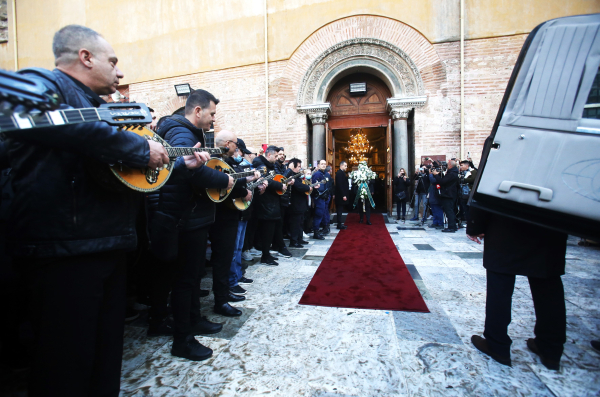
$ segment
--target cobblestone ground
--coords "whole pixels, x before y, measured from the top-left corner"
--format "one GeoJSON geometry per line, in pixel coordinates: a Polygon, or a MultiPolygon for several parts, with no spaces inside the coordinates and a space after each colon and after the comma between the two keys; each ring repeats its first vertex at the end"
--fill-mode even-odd
{"type": "MultiPolygon", "coordinates": [[[[470,342],[471,335],[483,333],[485,306],[485,272],[482,266],[482,247],[469,241],[463,230],[451,235],[407,222],[403,224],[387,223],[390,234],[428,305],[431,313],[417,313],[302,306],[297,303],[337,234],[335,229],[327,240],[311,242],[307,249],[293,250],[294,257],[280,260],[280,266],[273,267],[252,263],[246,275],[256,281],[248,287],[247,300],[237,305],[245,314],[239,319],[230,319],[213,314],[211,297],[202,299],[203,313],[211,319],[225,324],[222,333],[197,339],[214,350],[213,358],[199,363],[170,356],[170,337],[146,338],[143,318],[126,327],[121,396],[235,396],[240,395],[307,396],[597,396],[600,392],[600,355],[590,345],[591,339],[600,339],[600,248],[578,246],[579,239],[570,237],[567,252],[567,274],[563,277],[568,318],[567,341],[559,372],[547,370],[536,356],[527,349],[525,340],[533,336],[535,315],[526,277],[517,277],[509,332],[512,339],[512,368],[500,365],[477,351],[470,342]]],[[[212,280],[208,276],[203,282],[203,288],[210,289],[212,280]]],[[[366,227],[357,223],[348,227],[366,227]]]]}

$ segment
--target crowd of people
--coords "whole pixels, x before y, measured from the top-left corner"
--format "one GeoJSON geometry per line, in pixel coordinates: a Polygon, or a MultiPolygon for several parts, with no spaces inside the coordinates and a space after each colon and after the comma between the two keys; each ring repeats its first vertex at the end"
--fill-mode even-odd
{"type": "MultiPolygon", "coordinates": [[[[219,157],[229,172],[206,165],[212,159],[209,152],[198,150],[189,155],[170,158],[162,143],[101,122],[93,122],[7,133],[0,147],[0,159],[3,172],[2,231],[2,287],[7,323],[0,336],[3,354],[29,368],[29,396],[119,395],[125,320],[134,320],[139,303],[149,306],[147,337],[173,336],[171,355],[197,361],[211,357],[212,351],[193,336],[219,333],[224,326],[203,317],[200,298],[212,292],[199,288],[209,265],[212,269],[213,313],[229,317],[242,316],[242,310],[231,305],[245,300],[246,288],[254,282],[244,275],[247,263],[257,257],[263,265],[277,266],[279,258],[291,258],[290,248],[303,248],[308,237],[322,241],[330,232],[332,200],[337,200],[337,229],[343,229],[342,212],[350,197],[346,163],[342,163],[334,181],[331,167],[322,159],[313,168],[296,158],[286,159],[285,148],[273,145],[258,149],[249,147],[233,131],[218,131],[213,144],[223,152],[219,157]],[[127,187],[107,182],[105,171],[114,164],[142,170],[172,169],[168,181],[158,190],[142,194],[127,187]],[[227,199],[215,202],[208,193],[208,188],[228,193],[227,199]]],[[[24,69],[19,72],[60,95],[64,108],[95,108],[106,102],[101,97],[114,93],[123,75],[118,66],[118,59],[109,43],[99,33],[80,25],[69,25],[56,32],[52,43],[56,67],[53,71],[37,68],[24,69]]],[[[206,148],[205,132],[214,124],[219,99],[201,88],[189,94],[183,111],[147,125],[171,147],[206,148]]]]}
{"type": "MultiPolygon", "coordinates": [[[[272,145],[257,149],[248,146],[236,133],[222,129],[215,136],[215,147],[222,149],[220,158],[233,173],[206,166],[212,156],[206,151],[170,158],[163,144],[101,122],[22,130],[0,143],[0,166],[3,170],[0,240],[6,240],[7,251],[2,253],[2,298],[6,325],[0,329],[2,349],[9,357],[30,367],[29,396],[119,395],[125,319],[135,317],[131,303],[135,298],[149,306],[147,337],[173,336],[171,355],[199,362],[212,356],[212,351],[193,336],[219,333],[224,326],[202,316],[201,298],[214,294],[213,312],[230,318],[244,314],[234,303],[243,301],[253,281],[244,275],[248,262],[257,258],[264,265],[277,267],[279,259],[293,256],[289,248],[304,248],[308,238],[323,240],[330,232],[332,205],[337,212],[337,229],[344,230],[343,211],[352,209],[356,190],[347,176],[348,164],[342,161],[335,175],[325,159],[311,167],[295,157],[287,160],[284,147],[272,145]],[[161,189],[143,194],[122,186],[104,186],[103,170],[116,163],[135,169],[161,170],[171,162],[171,177],[161,189]],[[228,199],[216,202],[207,194],[207,188],[228,192],[228,199]],[[199,288],[209,265],[212,270],[212,291],[199,288]],[[32,335],[23,336],[26,323],[32,335]]],[[[56,32],[53,42],[56,70],[26,69],[20,72],[59,94],[66,108],[93,108],[105,103],[101,96],[114,93],[122,76],[114,50],[100,34],[83,26],[69,25],[56,32]]],[[[478,171],[470,160],[451,159],[447,164],[427,159],[412,177],[402,168],[393,183],[399,221],[405,221],[407,203],[414,202],[413,221],[433,217],[432,227],[454,232],[470,218],[467,200],[478,171]]],[[[556,257],[562,256],[548,278],[541,264],[529,273],[534,301],[551,300],[562,310],[557,321],[546,304],[536,303],[536,312],[547,321],[538,328],[549,335],[531,346],[546,352],[550,365],[557,368],[564,341],[564,302],[560,277],[564,272],[565,235],[554,234],[556,257]]],[[[183,114],[168,116],[149,126],[172,147],[206,148],[205,132],[214,123],[219,99],[201,88],[188,95],[183,114]]],[[[506,298],[514,286],[514,274],[507,276],[490,265],[487,285],[493,278],[498,299],[490,302],[485,337],[473,341],[476,346],[500,362],[510,363],[506,328],[510,322],[510,306],[506,298]]],[[[493,234],[494,230],[473,222],[471,239],[493,234]]],[[[359,208],[361,222],[366,211],[366,225],[370,225],[370,207],[365,198],[359,208]]],[[[368,183],[369,198],[374,187],[368,183]]]]}
{"type": "Polygon", "coordinates": [[[397,204],[397,221],[406,221],[406,203],[414,203],[413,217],[407,221],[418,222],[421,211],[421,223],[425,223],[426,219],[433,219],[429,227],[452,233],[465,227],[469,209],[467,202],[477,175],[477,169],[470,158],[463,160],[453,158],[448,162],[435,161],[425,157],[425,162],[418,167],[412,179],[402,167],[393,180],[394,197],[397,204]],[[443,228],[446,222],[448,227],[443,228]]]}

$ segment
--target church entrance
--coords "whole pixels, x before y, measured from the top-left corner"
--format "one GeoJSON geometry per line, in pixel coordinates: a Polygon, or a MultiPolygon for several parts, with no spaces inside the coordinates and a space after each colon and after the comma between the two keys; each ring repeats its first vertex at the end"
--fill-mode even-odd
{"type": "MultiPolygon", "coordinates": [[[[373,197],[376,205],[375,211],[391,213],[393,205],[392,196],[392,154],[392,140],[391,119],[387,109],[387,99],[391,97],[390,91],[383,81],[372,75],[364,73],[356,73],[342,78],[331,90],[328,96],[328,101],[331,105],[331,116],[327,119],[326,130],[326,155],[328,164],[332,166],[335,173],[339,168],[340,162],[345,161],[349,164],[349,171],[357,168],[358,161],[364,158],[378,177],[374,182],[375,193],[373,197]],[[356,142],[369,149],[358,153],[356,142]]],[[[349,206],[348,211],[353,207],[349,206]]]]}

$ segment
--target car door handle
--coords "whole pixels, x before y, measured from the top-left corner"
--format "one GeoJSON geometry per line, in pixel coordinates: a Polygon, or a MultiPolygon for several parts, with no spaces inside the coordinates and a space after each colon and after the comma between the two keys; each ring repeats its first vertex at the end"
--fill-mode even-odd
{"type": "Polygon", "coordinates": [[[554,192],[550,189],[534,185],[528,184],[512,181],[502,181],[499,187],[500,192],[508,193],[512,187],[520,188],[522,189],[536,191],[539,193],[539,200],[547,201],[551,201],[554,192]]]}

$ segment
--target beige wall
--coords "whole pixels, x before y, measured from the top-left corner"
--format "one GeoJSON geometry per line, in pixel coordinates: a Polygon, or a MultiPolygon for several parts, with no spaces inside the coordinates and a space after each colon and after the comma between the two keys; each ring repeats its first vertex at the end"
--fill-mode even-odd
{"type": "MultiPolygon", "coordinates": [[[[52,34],[60,27],[70,23],[84,24],[102,33],[114,46],[126,76],[122,83],[126,84],[264,62],[263,0],[43,0],[17,0],[17,12],[20,67],[35,66],[53,68],[51,45],[52,34]]],[[[419,31],[433,44],[457,40],[459,36],[459,0],[268,0],[269,26],[269,61],[287,60],[304,40],[321,27],[341,18],[353,15],[367,14],[383,16],[404,22],[419,31]]],[[[600,0],[466,0],[466,35],[470,39],[526,33],[545,20],[566,15],[600,12],[600,0]]],[[[0,65],[11,70],[12,52],[0,45],[0,65]]]]}

